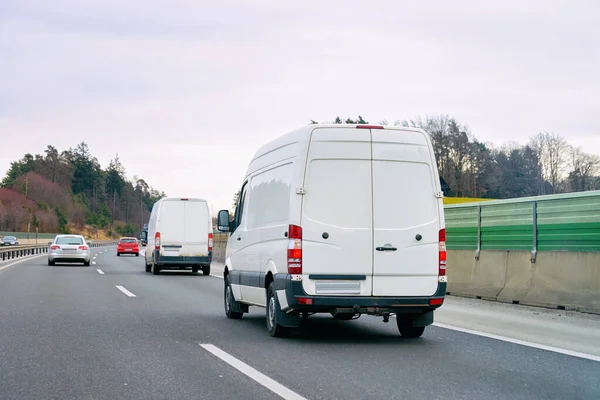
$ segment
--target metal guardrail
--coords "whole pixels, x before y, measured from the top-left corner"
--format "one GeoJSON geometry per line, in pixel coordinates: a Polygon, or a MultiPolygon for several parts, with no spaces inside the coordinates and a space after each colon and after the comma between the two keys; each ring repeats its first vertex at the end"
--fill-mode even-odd
{"type": "MultiPolygon", "coordinates": [[[[48,252],[49,247],[47,243],[45,244],[30,245],[14,246],[4,246],[0,247],[0,261],[4,261],[27,256],[43,254],[48,252]]],[[[92,248],[98,247],[113,246],[117,244],[117,241],[98,241],[90,243],[88,241],[88,246],[92,248]]]]}

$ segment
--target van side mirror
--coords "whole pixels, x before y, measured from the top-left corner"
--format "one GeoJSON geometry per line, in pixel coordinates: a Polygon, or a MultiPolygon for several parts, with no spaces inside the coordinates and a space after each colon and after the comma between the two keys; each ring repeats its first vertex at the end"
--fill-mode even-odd
{"type": "Polygon", "coordinates": [[[230,232],[229,211],[227,210],[221,210],[218,212],[217,223],[217,229],[221,232],[230,232]]]}
{"type": "Polygon", "coordinates": [[[48,242],[48,246],[51,246],[53,243],[54,242],[48,242]]]}

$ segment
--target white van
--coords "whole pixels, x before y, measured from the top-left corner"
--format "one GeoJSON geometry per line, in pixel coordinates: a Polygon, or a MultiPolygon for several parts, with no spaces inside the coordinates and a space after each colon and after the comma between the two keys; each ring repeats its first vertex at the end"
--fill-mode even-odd
{"type": "Polygon", "coordinates": [[[190,198],[167,198],[159,199],[153,206],[148,226],[147,244],[145,252],[145,271],[158,275],[163,269],[191,269],[194,274],[201,269],[204,275],[210,275],[213,241],[212,218],[209,206],[204,199],[190,198]]]}
{"type": "Polygon", "coordinates": [[[385,323],[395,313],[400,334],[407,337],[421,337],[425,326],[433,324],[433,311],[443,303],[446,290],[445,226],[440,182],[432,146],[425,131],[417,129],[363,125],[310,125],[272,141],[257,152],[249,165],[232,221],[227,210],[219,211],[218,230],[231,233],[227,246],[224,276],[225,311],[229,318],[240,319],[250,305],[266,307],[267,329],[272,336],[283,336],[311,313],[331,313],[336,319],[347,320],[357,318],[362,314],[382,316],[385,323]]]}

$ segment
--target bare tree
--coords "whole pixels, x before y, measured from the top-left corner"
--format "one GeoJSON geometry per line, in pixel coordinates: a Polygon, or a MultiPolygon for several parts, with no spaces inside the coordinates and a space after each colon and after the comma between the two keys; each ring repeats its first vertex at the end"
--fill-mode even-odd
{"type": "Polygon", "coordinates": [[[595,186],[593,181],[594,176],[600,168],[600,158],[599,156],[586,153],[580,148],[571,148],[571,171],[569,175],[569,183],[572,191],[584,191],[593,189],[595,186]]]}
{"type": "MultiPolygon", "coordinates": [[[[536,150],[540,157],[540,161],[543,177],[551,186],[552,193],[559,191],[559,186],[566,168],[569,154],[569,145],[565,139],[559,134],[544,132],[538,134],[531,139],[531,146],[536,150]]],[[[542,193],[545,193],[545,188],[542,188],[542,193]]]]}

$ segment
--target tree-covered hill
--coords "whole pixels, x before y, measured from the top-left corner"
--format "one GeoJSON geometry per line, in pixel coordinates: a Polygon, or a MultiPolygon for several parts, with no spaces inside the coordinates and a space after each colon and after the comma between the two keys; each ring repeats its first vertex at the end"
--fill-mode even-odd
{"type": "Polygon", "coordinates": [[[40,232],[80,232],[86,228],[105,232],[109,234],[136,235],[147,221],[152,205],[165,194],[153,188],[141,178],[127,179],[124,166],[120,162],[118,155],[111,161],[108,167],[104,169],[93,155],[85,141],[75,147],[61,152],[50,144],[43,154],[25,154],[23,158],[12,163],[0,185],[0,231],[26,231],[29,224],[33,233],[37,227],[40,232]]]}

